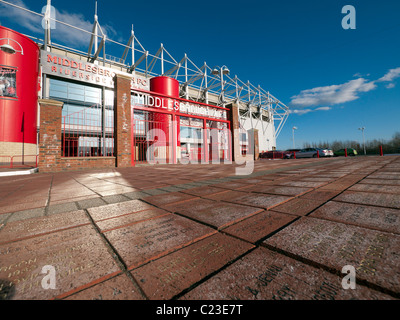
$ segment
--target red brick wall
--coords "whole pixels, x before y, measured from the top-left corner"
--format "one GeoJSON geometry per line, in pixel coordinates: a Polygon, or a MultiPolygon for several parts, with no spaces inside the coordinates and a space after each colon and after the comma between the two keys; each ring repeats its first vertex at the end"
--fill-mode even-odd
{"type": "Polygon", "coordinates": [[[131,79],[128,77],[120,75],[115,75],[115,85],[114,89],[115,91],[114,98],[115,96],[114,107],[114,152],[116,159],[116,167],[132,167],[131,151],[132,153],[131,144],[131,92],[130,88],[131,84],[131,79]]]}
{"type": "Polygon", "coordinates": [[[59,171],[61,163],[60,164],[61,154],[61,136],[62,108],[63,104],[57,101],[49,100],[39,100],[40,108],[40,122],[39,145],[39,154],[38,167],[40,172],[52,172],[59,171]]]}

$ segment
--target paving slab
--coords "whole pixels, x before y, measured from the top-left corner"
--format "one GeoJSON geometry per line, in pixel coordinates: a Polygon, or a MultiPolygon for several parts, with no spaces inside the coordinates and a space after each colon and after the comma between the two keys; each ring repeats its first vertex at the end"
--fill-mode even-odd
{"type": "Polygon", "coordinates": [[[400,186],[400,179],[396,180],[390,179],[373,179],[368,177],[362,180],[361,183],[366,184],[376,184],[389,185],[400,186]]]}
{"type": "Polygon", "coordinates": [[[208,195],[218,194],[221,193],[228,192],[228,190],[223,188],[219,188],[214,186],[206,186],[202,187],[199,187],[188,189],[181,192],[200,197],[208,195]]]}
{"type": "Polygon", "coordinates": [[[299,187],[285,186],[261,185],[257,185],[255,186],[251,186],[247,188],[242,189],[242,191],[254,192],[261,193],[272,194],[290,196],[299,196],[313,190],[313,188],[299,187]]]}
{"type": "Polygon", "coordinates": [[[91,287],[65,298],[67,300],[105,300],[109,301],[116,300],[145,300],[145,298],[138,289],[126,275],[122,274],[91,287]]]}
{"type": "Polygon", "coordinates": [[[350,191],[357,191],[370,192],[383,193],[387,193],[396,194],[400,196],[400,186],[391,185],[371,184],[364,184],[360,183],[355,185],[348,189],[350,191]]]}
{"type": "Polygon", "coordinates": [[[296,219],[296,217],[291,215],[286,214],[272,211],[264,211],[259,213],[237,223],[224,229],[223,228],[223,232],[241,239],[245,240],[254,244],[262,239],[264,239],[284,226],[296,219]]]}
{"type": "Polygon", "coordinates": [[[36,236],[54,232],[88,224],[90,224],[90,220],[84,211],[81,210],[68,213],[68,215],[61,214],[57,214],[49,216],[34,218],[21,221],[8,222],[0,231],[0,244],[3,244],[20,240],[30,238],[36,236]]]}
{"type": "Polygon", "coordinates": [[[1,259],[0,278],[13,283],[13,295],[6,298],[10,299],[23,300],[51,299],[64,296],[73,292],[102,281],[120,272],[119,268],[100,237],[92,226],[83,226],[15,242],[7,244],[0,245],[0,255],[1,259]],[[55,289],[43,289],[42,282],[48,272],[42,273],[44,266],[53,266],[55,271],[55,289]]]}
{"type": "Polygon", "coordinates": [[[149,299],[163,300],[172,298],[184,290],[189,288],[201,280],[254,247],[253,245],[226,235],[218,234],[206,238],[191,245],[161,258],[132,271],[133,275],[149,299]]]}
{"type": "Polygon", "coordinates": [[[277,206],[272,209],[274,211],[290,214],[299,216],[303,216],[308,214],[326,202],[323,200],[316,200],[306,199],[301,197],[299,198],[292,199],[284,203],[277,206]]]}
{"type": "Polygon", "coordinates": [[[357,284],[355,290],[344,290],[341,284],[342,278],[323,270],[312,267],[301,262],[261,247],[248,254],[227,268],[181,297],[182,300],[340,300],[361,299],[369,300],[378,299],[382,300],[386,299],[390,300],[394,298],[363,286],[357,284]]]}
{"type": "Polygon", "coordinates": [[[393,194],[376,193],[366,192],[346,191],[341,194],[332,200],[341,201],[353,203],[363,204],[376,206],[389,207],[393,208],[400,209],[400,199],[399,195],[393,194]]]}
{"type": "Polygon", "coordinates": [[[393,233],[400,234],[400,210],[388,208],[362,205],[358,204],[342,203],[343,202],[330,201],[313,212],[310,216],[354,225],[393,233]]]}
{"type": "Polygon", "coordinates": [[[171,204],[176,203],[182,202],[190,200],[197,198],[196,196],[191,195],[181,192],[171,192],[169,193],[151,196],[143,198],[143,200],[156,206],[161,207],[171,204]]]}
{"type": "Polygon", "coordinates": [[[268,247],[284,251],[313,263],[317,266],[323,266],[340,272],[344,266],[351,265],[356,269],[356,278],[389,291],[396,295],[400,296],[400,256],[398,252],[400,245],[400,236],[393,234],[325,220],[308,217],[302,217],[262,243],[268,247]]]}
{"type": "Polygon", "coordinates": [[[103,206],[93,208],[89,208],[88,211],[94,221],[98,221],[124,215],[149,209],[153,209],[154,207],[150,205],[139,200],[130,200],[132,201],[127,201],[120,203],[111,204],[103,206]]]}
{"type": "Polygon", "coordinates": [[[185,218],[171,214],[156,218],[120,228],[106,232],[104,234],[123,260],[128,269],[132,269],[192,243],[215,233],[216,231],[211,228],[185,218]]]}
{"type": "Polygon", "coordinates": [[[244,219],[262,211],[264,209],[246,206],[225,202],[218,202],[206,199],[202,199],[198,200],[194,200],[172,206],[165,207],[167,210],[175,212],[197,221],[218,229],[221,229],[244,219]]]}
{"type": "Polygon", "coordinates": [[[317,189],[313,191],[312,191],[301,196],[301,199],[308,199],[312,200],[325,202],[335,197],[339,194],[341,193],[341,191],[333,190],[325,190],[317,189]]]}
{"type": "Polygon", "coordinates": [[[105,232],[125,226],[151,219],[165,215],[169,214],[169,212],[157,208],[153,208],[155,209],[150,209],[142,211],[126,214],[116,217],[108,219],[97,221],[96,224],[101,232],[105,232]]]}

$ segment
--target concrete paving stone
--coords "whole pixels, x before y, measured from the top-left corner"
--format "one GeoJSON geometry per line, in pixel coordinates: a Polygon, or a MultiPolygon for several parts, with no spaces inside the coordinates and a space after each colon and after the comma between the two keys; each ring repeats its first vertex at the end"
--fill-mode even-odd
{"type": "Polygon", "coordinates": [[[232,197],[224,200],[230,202],[237,204],[256,207],[265,209],[269,210],[282,203],[289,201],[293,197],[287,196],[276,195],[268,194],[244,193],[240,196],[232,197]]]}
{"type": "Polygon", "coordinates": [[[167,191],[168,193],[173,192],[178,192],[184,190],[184,188],[181,188],[177,186],[170,186],[166,187],[160,188],[160,190],[167,191]]]}
{"type": "Polygon", "coordinates": [[[116,195],[111,195],[102,197],[102,200],[108,204],[120,203],[121,202],[129,201],[130,199],[121,194],[114,194],[116,195]]]}
{"type": "Polygon", "coordinates": [[[375,173],[370,175],[369,174],[368,178],[373,179],[381,179],[396,180],[400,180],[400,175],[391,174],[375,173]]]}
{"type": "Polygon", "coordinates": [[[242,183],[239,181],[228,181],[226,182],[215,184],[212,186],[215,187],[222,188],[232,190],[240,189],[245,187],[249,187],[249,184],[243,183],[242,183]]]}
{"type": "Polygon", "coordinates": [[[337,196],[341,191],[335,190],[325,190],[317,189],[315,190],[305,194],[300,197],[302,199],[308,199],[318,201],[325,202],[337,196]]]}
{"type": "Polygon", "coordinates": [[[191,195],[181,192],[172,192],[168,193],[159,195],[151,196],[143,198],[143,200],[152,204],[159,207],[175,203],[191,200],[196,198],[195,196],[191,195]]]}
{"type": "Polygon", "coordinates": [[[47,209],[47,214],[51,215],[52,214],[56,214],[74,211],[80,210],[79,209],[76,204],[77,203],[71,202],[69,203],[65,203],[53,205],[50,205],[47,209]]]}
{"type": "Polygon", "coordinates": [[[323,200],[315,200],[300,198],[295,198],[273,208],[273,212],[274,211],[290,214],[299,216],[303,216],[308,214],[326,202],[323,200]]]}
{"type": "Polygon", "coordinates": [[[157,208],[153,208],[155,209],[150,209],[142,211],[132,213],[96,222],[96,226],[97,225],[101,232],[104,232],[124,226],[151,219],[157,217],[169,214],[169,212],[157,208]]]}
{"type": "Polygon", "coordinates": [[[115,277],[105,281],[72,295],[64,299],[69,300],[108,300],[106,301],[115,300],[145,300],[140,291],[124,273],[115,277]]]}
{"type": "Polygon", "coordinates": [[[104,233],[107,238],[123,260],[129,270],[140,266],[145,263],[160,257],[215,233],[213,229],[182,217],[171,214],[169,215],[160,217],[113,230],[104,233]]]}
{"type": "MultiPolygon", "coordinates": [[[[21,211],[16,212],[8,214],[10,216],[4,221],[8,222],[19,221],[32,218],[38,217],[45,216],[45,208],[43,207],[41,208],[39,208],[21,211]]],[[[1,217],[5,214],[1,215],[0,216],[1,217]]]]}
{"type": "Polygon", "coordinates": [[[196,196],[200,197],[208,195],[216,194],[220,193],[229,192],[227,189],[215,187],[213,186],[201,186],[203,187],[198,187],[189,189],[182,191],[182,192],[196,196]]]}
{"type": "Polygon", "coordinates": [[[357,284],[355,290],[345,290],[342,286],[342,277],[324,271],[264,248],[260,247],[251,252],[208,280],[181,297],[182,300],[307,300],[349,300],[353,299],[368,300],[389,300],[394,298],[379,292],[357,284]]]}
{"type": "Polygon", "coordinates": [[[228,227],[222,230],[223,232],[234,236],[252,243],[255,243],[271,234],[289,223],[297,217],[290,215],[286,214],[272,211],[264,211],[259,213],[228,227]]]}
{"type": "Polygon", "coordinates": [[[277,182],[277,184],[281,185],[299,187],[317,188],[324,185],[328,183],[325,181],[306,181],[298,180],[294,180],[292,181],[283,182],[281,183],[277,182]]]}
{"type": "Polygon", "coordinates": [[[257,185],[246,188],[243,188],[242,191],[244,191],[262,193],[281,195],[292,196],[299,196],[313,190],[313,188],[299,187],[294,187],[278,186],[270,185],[264,186],[260,185],[257,185]]]}
{"type": "Polygon", "coordinates": [[[396,180],[390,179],[373,179],[368,177],[368,178],[363,179],[361,182],[363,184],[376,184],[381,185],[379,184],[386,185],[400,186],[400,179],[396,180]]]}
{"type": "Polygon", "coordinates": [[[376,206],[389,207],[393,208],[400,209],[400,198],[398,195],[394,194],[372,193],[370,192],[346,191],[341,194],[332,200],[341,201],[353,203],[363,204],[376,206]]]}
{"type": "Polygon", "coordinates": [[[99,196],[95,194],[87,196],[82,196],[76,197],[72,196],[68,198],[60,200],[57,200],[51,199],[50,204],[51,205],[65,204],[66,203],[83,201],[92,199],[99,198],[99,196]]]}
{"type": "Polygon", "coordinates": [[[343,182],[335,181],[337,182],[330,183],[319,188],[318,190],[321,191],[336,191],[341,192],[347,189],[356,183],[350,182],[343,182]]]}
{"type": "Polygon", "coordinates": [[[141,199],[149,195],[141,191],[134,191],[136,192],[123,193],[122,195],[128,198],[129,199],[134,200],[141,199]]]}
{"type": "Polygon", "coordinates": [[[198,200],[194,200],[179,204],[175,206],[169,206],[165,207],[166,210],[178,213],[187,217],[214,227],[215,228],[221,229],[234,223],[238,222],[259,212],[264,211],[260,208],[256,208],[225,202],[217,202],[206,199],[200,199],[198,200]]]}
{"type": "Polygon", "coordinates": [[[95,198],[93,198],[84,200],[76,201],[76,203],[80,210],[81,209],[87,209],[89,208],[103,206],[107,204],[106,202],[101,199],[103,198],[97,197],[95,198]]]}
{"type": "Polygon", "coordinates": [[[95,222],[106,219],[113,218],[127,214],[146,210],[155,208],[150,205],[139,200],[132,200],[124,202],[106,205],[101,207],[89,208],[88,211],[91,216],[95,222]]]}
{"type": "Polygon", "coordinates": [[[168,191],[159,189],[149,189],[141,191],[143,194],[146,194],[146,196],[151,195],[156,195],[168,193],[168,191]]]}
{"type": "Polygon", "coordinates": [[[400,185],[398,186],[393,185],[367,184],[359,183],[355,185],[348,189],[350,191],[360,191],[369,192],[384,193],[388,193],[400,195],[400,185]]]}
{"type": "Polygon", "coordinates": [[[9,299],[22,300],[42,300],[58,298],[102,281],[117,274],[121,271],[102,240],[92,226],[88,225],[74,228],[11,243],[0,245],[1,264],[0,269],[0,279],[6,279],[13,283],[13,292],[9,299]],[[52,274],[55,274],[55,289],[44,289],[42,285],[43,279],[49,283],[52,274]],[[45,266],[50,266],[52,271],[46,271],[45,266]]]}
{"type": "Polygon", "coordinates": [[[356,204],[345,203],[333,201],[330,201],[312,213],[311,214],[312,217],[325,219],[359,226],[388,232],[400,234],[400,210],[381,207],[367,206],[356,204]]]}
{"type": "Polygon", "coordinates": [[[262,243],[267,247],[281,250],[297,256],[301,259],[305,259],[319,266],[323,266],[341,272],[343,267],[349,265],[354,267],[356,272],[356,278],[367,282],[400,297],[400,256],[398,252],[400,245],[400,236],[393,234],[325,220],[308,217],[302,217],[262,243]]]}
{"type": "Polygon", "coordinates": [[[189,288],[213,272],[217,271],[225,265],[254,247],[253,245],[237,239],[225,235],[219,234],[213,235],[172,253],[132,271],[133,275],[149,299],[164,300],[172,298],[184,290],[189,288]]]}
{"type": "Polygon", "coordinates": [[[12,242],[37,236],[40,235],[62,230],[68,229],[88,224],[91,224],[89,219],[84,211],[76,211],[65,214],[56,214],[51,216],[47,216],[28,219],[21,221],[15,221],[7,222],[5,226],[0,231],[0,244],[12,242]]]}

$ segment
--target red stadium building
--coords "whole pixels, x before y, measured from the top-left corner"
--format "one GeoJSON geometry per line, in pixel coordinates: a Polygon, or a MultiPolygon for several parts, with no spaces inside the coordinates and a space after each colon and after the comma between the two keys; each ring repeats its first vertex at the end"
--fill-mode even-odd
{"type": "Polygon", "coordinates": [[[96,13],[88,53],[51,42],[51,24],[60,22],[43,14],[46,25],[44,40],[32,39],[4,27],[0,27],[0,165],[37,165],[40,172],[49,172],[90,168],[130,167],[142,163],[159,164],[196,163],[226,163],[244,157],[257,159],[259,151],[275,148],[277,137],[288,115],[288,108],[264,89],[240,81],[237,77],[229,78],[229,70],[225,66],[210,68],[205,64],[198,68],[186,55],[179,62],[172,58],[163,45],[154,56],[144,49],[132,31],[128,44],[110,43],[101,30],[96,13]],[[123,49],[122,57],[117,58],[106,53],[105,47],[113,53],[119,50],[115,46],[123,49]]]}

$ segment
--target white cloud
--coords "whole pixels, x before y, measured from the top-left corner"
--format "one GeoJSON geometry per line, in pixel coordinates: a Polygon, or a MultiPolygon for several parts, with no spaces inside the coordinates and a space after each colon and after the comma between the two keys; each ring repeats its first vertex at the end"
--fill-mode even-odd
{"type": "Polygon", "coordinates": [[[376,81],[383,82],[391,82],[395,79],[399,77],[400,77],[400,66],[399,68],[391,69],[382,77],[376,81]]]}
{"type": "Polygon", "coordinates": [[[290,105],[294,107],[301,108],[323,106],[331,106],[347,102],[353,101],[358,99],[360,93],[370,91],[376,88],[374,81],[369,81],[363,78],[357,78],[359,79],[351,80],[343,84],[320,87],[301,91],[300,94],[293,96],[290,105]]]}
{"type": "Polygon", "coordinates": [[[395,87],[395,84],[394,83],[390,83],[386,85],[387,90],[388,89],[391,89],[395,87]]]}
{"type": "MultiPolygon", "coordinates": [[[[17,8],[0,2],[0,17],[2,17],[12,21],[17,21],[22,26],[35,33],[44,33],[41,25],[42,18],[39,16],[17,8]]],[[[14,0],[10,2],[23,8],[28,9],[24,2],[21,0],[14,0]]]]}
{"type": "MultiPolygon", "coordinates": [[[[36,34],[44,34],[44,31],[42,27],[42,17],[8,5],[0,3],[0,16],[9,20],[18,21],[20,25],[36,34]]],[[[76,47],[89,46],[90,38],[90,34],[64,25],[57,22],[56,29],[51,31],[52,40],[76,47]]],[[[73,26],[77,27],[86,31],[91,32],[93,28],[93,21],[87,20],[81,13],[72,13],[65,11],[60,11],[56,9],[56,19],[73,26]]],[[[114,28],[108,25],[101,25],[102,31],[106,34],[107,38],[114,38],[117,34],[114,28]]],[[[29,9],[23,0],[13,0],[9,2],[24,8],[29,9]]]]}
{"type": "Polygon", "coordinates": [[[320,108],[312,109],[309,108],[305,109],[290,109],[290,113],[301,115],[306,114],[311,112],[320,111],[328,111],[332,109],[331,107],[318,107],[320,108]]]}

